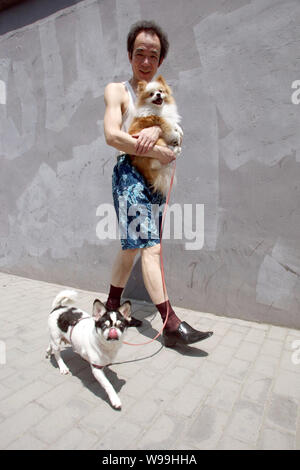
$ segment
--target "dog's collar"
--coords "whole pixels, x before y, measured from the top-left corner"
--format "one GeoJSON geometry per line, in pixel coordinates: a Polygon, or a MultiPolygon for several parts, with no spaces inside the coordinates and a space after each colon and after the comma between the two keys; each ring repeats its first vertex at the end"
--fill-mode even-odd
{"type": "Polygon", "coordinates": [[[100,369],[100,370],[104,368],[105,367],[109,366],[111,364],[108,364],[105,366],[98,365],[93,363],[90,363],[92,367],[97,368],[95,369],[100,369]]]}
{"type": "Polygon", "coordinates": [[[110,366],[114,364],[115,363],[110,363],[106,364],[103,366],[97,364],[91,363],[90,364],[91,366],[97,368],[95,369],[100,369],[100,370],[110,366]]]}

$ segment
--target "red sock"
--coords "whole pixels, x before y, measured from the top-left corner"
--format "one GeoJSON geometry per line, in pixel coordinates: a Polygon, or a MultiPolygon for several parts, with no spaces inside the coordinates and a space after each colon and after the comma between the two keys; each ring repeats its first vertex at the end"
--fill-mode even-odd
{"type": "Polygon", "coordinates": [[[106,307],[108,310],[112,310],[116,309],[120,307],[121,296],[124,289],[124,287],[118,287],[111,285],[109,295],[106,303],[106,307]]]}
{"type": "Polygon", "coordinates": [[[167,314],[169,308],[169,313],[167,322],[165,328],[166,330],[171,331],[176,330],[181,322],[181,321],[176,315],[170,304],[169,300],[166,301],[161,303],[157,305],[156,306],[156,307],[160,313],[163,322],[164,324],[167,314]]]}

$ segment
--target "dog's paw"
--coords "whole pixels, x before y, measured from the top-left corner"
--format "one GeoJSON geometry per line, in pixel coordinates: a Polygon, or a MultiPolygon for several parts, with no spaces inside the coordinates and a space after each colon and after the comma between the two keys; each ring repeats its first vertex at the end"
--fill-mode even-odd
{"type": "Polygon", "coordinates": [[[175,125],[175,126],[173,129],[170,137],[173,145],[180,145],[181,141],[182,141],[183,133],[183,132],[179,125],[175,125]]]}
{"type": "Polygon", "coordinates": [[[69,374],[70,370],[66,367],[61,367],[60,369],[60,373],[61,375],[65,375],[69,374]]]}
{"type": "Polygon", "coordinates": [[[112,398],[111,396],[110,400],[113,407],[114,408],[117,410],[121,410],[122,405],[120,400],[118,396],[116,394],[116,396],[112,398]]]}
{"type": "Polygon", "coordinates": [[[46,351],[45,356],[46,359],[50,358],[52,354],[52,349],[51,345],[49,345],[46,351]]]}
{"type": "Polygon", "coordinates": [[[181,149],[182,150],[180,146],[176,145],[178,146],[169,146],[169,148],[173,151],[177,158],[181,153],[181,149]]]}

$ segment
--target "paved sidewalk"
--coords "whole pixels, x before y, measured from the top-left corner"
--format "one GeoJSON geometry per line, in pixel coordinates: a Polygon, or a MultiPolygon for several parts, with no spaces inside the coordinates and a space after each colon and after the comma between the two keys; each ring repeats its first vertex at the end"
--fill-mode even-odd
{"type": "MultiPolygon", "coordinates": [[[[0,273],[1,304],[0,321],[0,449],[165,449],[169,450],[204,449],[300,449],[300,423],[299,410],[300,388],[300,365],[292,364],[300,358],[295,347],[300,350],[300,331],[223,317],[178,308],[179,315],[194,326],[204,330],[213,329],[214,336],[188,349],[165,349],[158,340],[142,347],[123,346],[117,359],[121,361],[155,355],[142,361],[110,366],[108,374],[119,393],[122,403],[122,412],[112,409],[105,394],[93,377],[88,364],[67,347],[62,354],[72,374],[61,376],[54,360],[46,360],[45,353],[48,343],[47,319],[53,298],[64,286],[37,281],[0,273]]],[[[162,324],[150,304],[134,303],[133,308],[137,317],[145,321],[139,332],[136,328],[128,330],[127,341],[143,342],[154,336],[162,324]]],[[[79,292],[78,306],[90,312],[95,295],[105,302],[107,295],[75,289],[79,292]]]]}

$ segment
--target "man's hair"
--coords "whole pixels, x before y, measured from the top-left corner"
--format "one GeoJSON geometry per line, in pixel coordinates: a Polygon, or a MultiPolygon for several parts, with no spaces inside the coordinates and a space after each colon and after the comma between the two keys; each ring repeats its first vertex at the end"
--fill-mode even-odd
{"type": "Polygon", "coordinates": [[[155,22],[151,21],[145,21],[141,20],[143,21],[139,21],[132,25],[127,37],[127,50],[129,54],[130,58],[132,58],[134,43],[136,38],[139,33],[145,31],[152,34],[156,34],[160,41],[161,48],[159,62],[160,63],[167,55],[169,47],[169,43],[168,39],[167,34],[163,32],[161,28],[155,22]]]}

